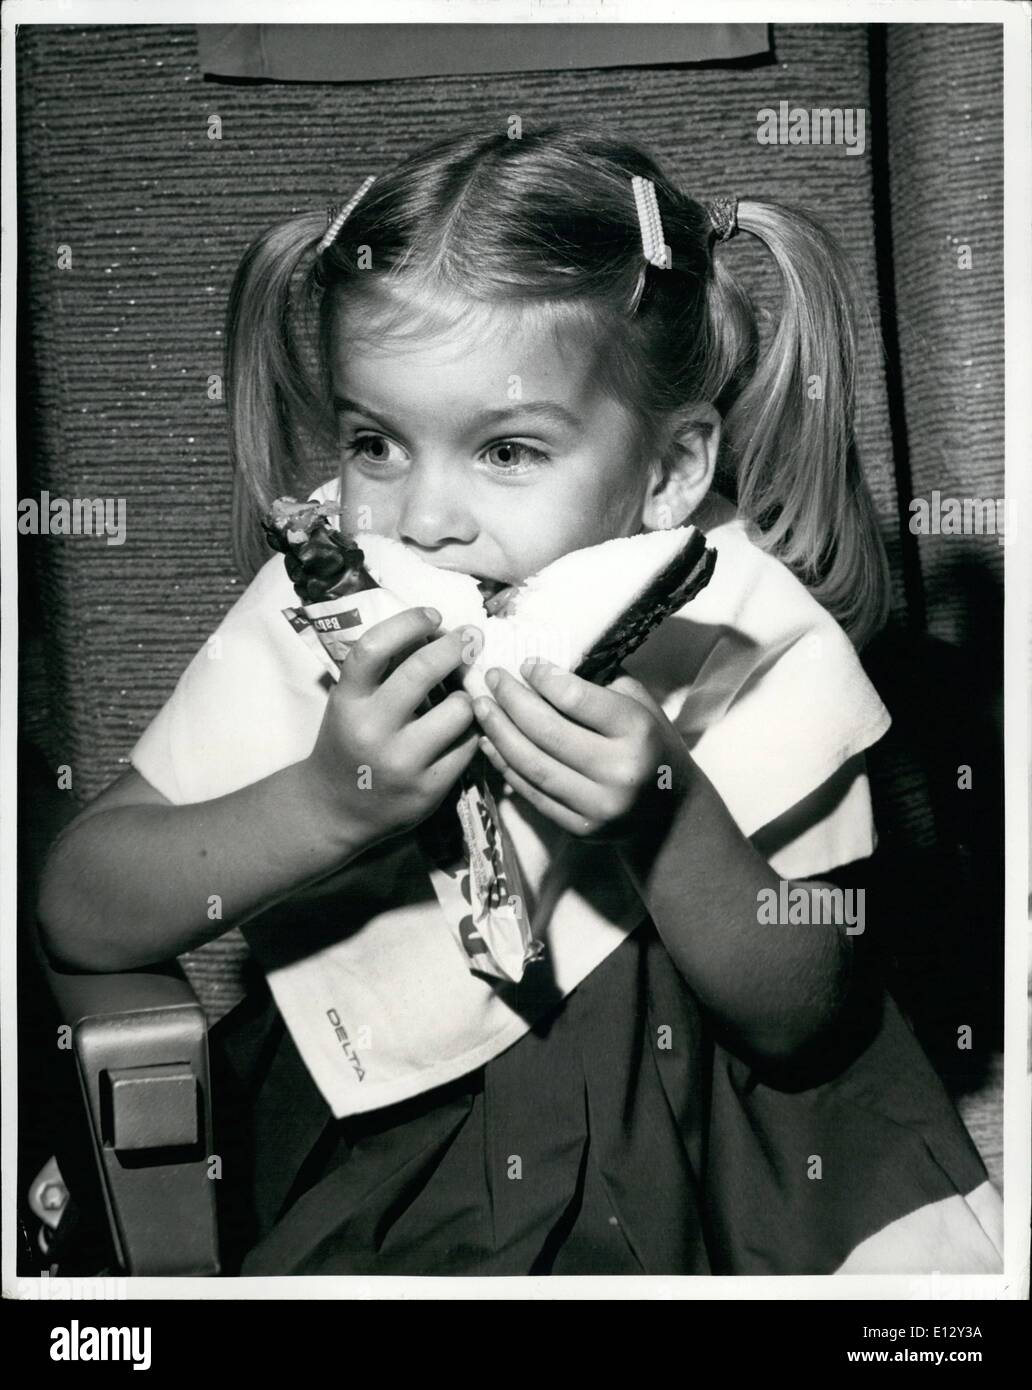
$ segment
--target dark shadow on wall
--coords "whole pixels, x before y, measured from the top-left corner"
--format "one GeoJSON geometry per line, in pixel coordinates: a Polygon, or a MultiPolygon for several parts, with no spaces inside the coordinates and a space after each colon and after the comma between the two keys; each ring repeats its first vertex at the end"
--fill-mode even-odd
{"type": "Polygon", "coordinates": [[[879,845],[874,864],[879,895],[879,938],[873,943],[893,990],[946,1084],[956,1096],[977,1091],[986,1079],[990,1058],[1003,1046],[1004,885],[1004,826],[1002,684],[1002,589],[996,575],[969,553],[959,556],[947,582],[967,616],[966,628],[957,644],[890,628],[868,649],[863,662],[893,716],[893,727],[870,757],[879,845]]]}

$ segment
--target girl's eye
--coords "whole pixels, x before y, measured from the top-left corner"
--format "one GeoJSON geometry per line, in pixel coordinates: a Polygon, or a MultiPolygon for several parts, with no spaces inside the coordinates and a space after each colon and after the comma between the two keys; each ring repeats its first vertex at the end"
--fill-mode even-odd
{"type": "Polygon", "coordinates": [[[391,443],[384,436],[370,433],[353,437],[345,446],[345,451],[349,457],[358,459],[376,465],[382,465],[395,461],[391,455],[391,443]]]}
{"type": "MultiPolygon", "coordinates": [[[[509,476],[528,472],[548,457],[543,451],[521,442],[512,440],[502,440],[488,447],[483,455],[495,471],[509,476]]],[[[383,435],[370,432],[355,435],[343,445],[347,457],[376,468],[382,468],[405,461],[399,447],[383,435]]]]}
{"type": "Polygon", "coordinates": [[[518,441],[506,440],[493,444],[485,451],[485,455],[495,468],[506,473],[515,473],[527,471],[535,465],[548,457],[540,450],[518,441]]]}

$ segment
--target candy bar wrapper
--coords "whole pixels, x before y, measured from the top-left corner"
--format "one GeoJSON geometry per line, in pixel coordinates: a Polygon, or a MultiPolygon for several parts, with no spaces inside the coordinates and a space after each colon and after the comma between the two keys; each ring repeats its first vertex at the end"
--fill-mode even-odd
{"type": "Polygon", "coordinates": [[[388,591],[380,588],[369,588],[338,598],[303,605],[301,611],[324,649],[337,667],[343,664],[351,645],[361,637],[369,627],[404,610],[405,606],[388,591]]]}
{"type": "MultiPolygon", "coordinates": [[[[456,844],[442,854],[442,843],[425,824],[417,837],[436,893],[450,930],[471,971],[518,984],[527,965],[541,955],[543,948],[533,937],[515,853],[503,828],[495,800],[487,784],[486,764],[479,757],[463,778],[457,796],[457,809],[462,835],[445,837],[456,844]]],[[[317,652],[335,678],[352,645],[369,627],[407,607],[386,590],[372,587],[337,598],[282,610],[286,618],[305,643],[317,652]]],[[[436,815],[448,815],[447,800],[436,815]]]]}
{"type": "Polygon", "coordinates": [[[289,607],[282,610],[284,616],[294,630],[335,679],[339,678],[339,664],[333,659],[315,631],[310,620],[300,608],[289,607]]]}
{"type": "Polygon", "coordinates": [[[464,777],[458,803],[464,852],[462,862],[440,863],[425,832],[420,838],[435,891],[472,971],[517,984],[523,977],[526,966],[543,955],[543,944],[533,938],[528,906],[515,854],[487,782],[486,764],[479,762],[479,771],[471,770],[464,777]]]}

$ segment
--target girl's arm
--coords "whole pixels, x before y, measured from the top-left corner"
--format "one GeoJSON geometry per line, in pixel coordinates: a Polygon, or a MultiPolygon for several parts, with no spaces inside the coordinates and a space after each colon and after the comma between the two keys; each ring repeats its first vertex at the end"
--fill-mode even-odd
{"type": "Polygon", "coordinates": [[[456,692],[416,718],[430,691],[460,664],[468,638],[460,631],[427,641],[441,621],[431,610],[410,609],[375,625],[354,644],[331,695],[310,757],[234,792],[198,804],[173,805],[134,770],[98,798],[58,837],[44,872],[38,911],[45,948],[56,961],[77,970],[119,971],[167,959],[218,936],[304,888],[319,883],[369,847],[422,821],[459,777],[476,750],[469,697],[456,692]]]}
{"type": "MultiPolygon", "coordinates": [[[[781,881],[754,845],[743,835],[711,783],[689,756],[682,774],[682,787],[662,815],[644,816],[620,846],[621,857],[632,876],[671,957],[704,1006],[732,1032],[739,1044],[755,1055],[774,1061],[785,1061],[815,1039],[836,1017],[846,997],[853,943],[842,926],[770,923],[759,904],[778,900],[781,881]]],[[[793,882],[787,886],[817,893],[827,886],[814,882],[793,882]]],[[[812,910],[806,922],[822,922],[823,916],[812,910]]]]}
{"type": "MultiPolygon", "coordinates": [[[[517,792],[573,835],[611,840],[634,878],[667,949],[697,997],[732,1037],[737,1049],[769,1062],[786,1062],[830,1025],[846,995],[852,942],[834,926],[768,925],[760,918],[761,890],[779,890],[780,880],[750,841],[743,835],[716,791],[689,755],[679,735],[642,685],[623,675],[604,690],[543,662],[523,668],[531,688],[500,672],[491,700],[479,698],[473,708],[485,732],[484,752],[517,792]]],[[[820,884],[805,884],[806,892],[819,891],[820,884]]]]}
{"type": "Polygon", "coordinates": [[[202,944],[322,877],[360,852],[364,846],[361,826],[326,814],[315,796],[303,761],[230,794],[197,804],[175,806],[133,769],[102,794],[60,836],[51,851],[43,878],[38,910],[44,947],[55,962],[74,969],[118,972],[165,960],[202,944]]]}

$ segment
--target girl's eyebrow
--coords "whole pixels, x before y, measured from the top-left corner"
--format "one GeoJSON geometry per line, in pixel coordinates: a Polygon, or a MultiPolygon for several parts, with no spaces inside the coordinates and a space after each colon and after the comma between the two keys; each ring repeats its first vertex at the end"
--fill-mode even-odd
{"type": "MultiPolygon", "coordinates": [[[[559,402],[543,400],[517,403],[512,406],[485,411],[470,421],[469,428],[474,430],[497,425],[509,420],[530,416],[544,420],[549,419],[574,429],[583,429],[583,424],[579,417],[559,402]]],[[[333,401],[335,413],[349,412],[364,415],[397,432],[391,422],[364,405],[346,397],[335,395],[333,401]]]]}
{"type": "Polygon", "coordinates": [[[474,427],[499,424],[507,420],[516,419],[526,416],[533,416],[543,420],[550,419],[575,429],[583,429],[583,423],[577,415],[559,402],[543,400],[537,401],[519,402],[513,406],[485,412],[476,418],[473,423],[474,427]]]}
{"type": "Polygon", "coordinates": [[[377,413],[360,403],[339,395],[335,394],[333,398],[333,407],[336,414],[347,412],[364,415],[396,433],[399,432],[386,417],[381,418],[377,413]]]}

